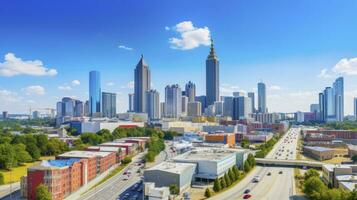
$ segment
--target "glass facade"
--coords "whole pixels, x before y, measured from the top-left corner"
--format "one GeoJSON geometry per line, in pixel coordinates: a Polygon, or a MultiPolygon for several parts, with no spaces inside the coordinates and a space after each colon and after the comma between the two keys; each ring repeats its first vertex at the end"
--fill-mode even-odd
{"type": "Polygon", "coordinates": [[[89,75],[89,113],[91,117],[100,117],[101,113],[101,85],[100,72],[96,71],[91,71],[89,75]]]}

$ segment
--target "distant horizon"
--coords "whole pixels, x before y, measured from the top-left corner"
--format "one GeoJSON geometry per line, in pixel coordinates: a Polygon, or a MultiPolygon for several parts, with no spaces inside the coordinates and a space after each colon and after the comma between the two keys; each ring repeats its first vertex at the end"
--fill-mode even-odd
{"type": "Polygon", "coordinates": [[[267,86],[267,107],[270,112],[292,113],[298,111],[308,112],[310,104],[318,103],[318,95],[325,87],[330,86],[337,77],[343,76],[345,84],[345,116],[353,114],[353,98],[357,96],[357,45],[357,23],[356,2],[352,0],[341,2],[310,1],[288,2],[284,1],[256,3],[230,0],[223,4],[218,4],[213,1],[182,1],[176,4],[160,1],[154,3],[142,2],[109,1],[105,3],[98,1],[88,2],[82,0],[70,3],[48,2],[23,2],[17,0],[4,2],[0,9],[0,19],[3,29],[0,33],[0,110],[12,113],[28,113],[30,109],[56,108],[56,102],[67,96],[84,101],[88,100],[88,83],[89,71],[96,70],[101,73],[102,91],[117,93],[117,113],[126,112],[128,105],[128,93],[133,93],[134,69],[142,53],[151,70],[152,88],[160,92],[160,100],[164,100],[164,87],[169,84],[179,84],[182,89],[189,80],[196,84],[197,95],[205,95],[205,60],[208,55],[211,36],[214,41],[217,56],[220,61],[220,96],[227,96],[237,91],[256,92],[257,83],[262,80],[267,86]],[[64,4],[67,12],[62,12],[64,4]]]}

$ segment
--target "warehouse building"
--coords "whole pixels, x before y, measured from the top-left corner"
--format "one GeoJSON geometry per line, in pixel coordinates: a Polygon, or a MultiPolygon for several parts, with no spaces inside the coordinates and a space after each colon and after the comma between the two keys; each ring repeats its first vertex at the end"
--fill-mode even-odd
{"type": "Polygon", "coordinates": [[[184,191],[190,187],[191,185],[196,168],[196,164],[188,163],[163,162],[163,163],[157,165],[144,171],[144,181],[147,182],[154,182],[156,187],[168,187],[173,184],[178,186],[180,193],[184,191]]]}
{"type": "Polygon", "coordinates": [[[179,163],[193,163],[197,165],[197,169],[194,177],[198,180],[213,180],[224,175],[229,169],[236,165],[236,153],[231,151],[226,150],[217,148],[196,148],[193,150],[177,156],[173,158],[173,161],[179,163]]]}
{"type": "Polygon", "coordinates": [[[321,161],[324,160],[332,159],[334,156],[335,151],[333,149],[329,148],[313,146],[303,146],[303,150],[304,154],[305,154],[313,158],[321,161]]]}
{"type": "Polygon", "coordinates": [[[236,142],[235,135],[236,134],[228,133],[216,133],[214,134],[208,134],[204,135],[204,141],[207,143],[219,143],[228,145],[230,147],[234,147],[236,142]]]}

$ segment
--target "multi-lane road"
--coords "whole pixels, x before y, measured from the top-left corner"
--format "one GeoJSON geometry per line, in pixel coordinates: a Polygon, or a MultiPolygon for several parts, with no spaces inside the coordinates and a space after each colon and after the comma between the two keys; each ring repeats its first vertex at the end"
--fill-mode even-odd
{"type": "MultiPolygon", "coordinates": [[[[263,200],[287,200],[291,199],[294,193],[294,173],[293,168],[276,167],[260,166],[256,166],[242,181],[235,186],[228,190],[215,196],[211,199],[217,200],[224,199],[242,199],[244,194],[245,190],[249,189],[252,196],[250,199],[263,200]],[[253,183],[253,178],[259,176],[260,181],[256,183],[253,183]]],[[[298,137],[300,129],[296,128],[292,128],[283,136],[266,157],[266,158],[277,159],[296,159],[296,153],[298,137]]]]}

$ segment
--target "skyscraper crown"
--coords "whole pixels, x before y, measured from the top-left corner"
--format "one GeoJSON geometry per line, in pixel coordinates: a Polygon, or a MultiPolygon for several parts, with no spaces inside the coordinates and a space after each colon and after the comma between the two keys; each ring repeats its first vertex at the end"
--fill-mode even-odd
{"type": "Polygon", "coordinates": [[[211,39],[211,43],[210,52],[207,58],[208,59],[218,59],[216,55],[214,45],[212,37],[211,39]]]}

